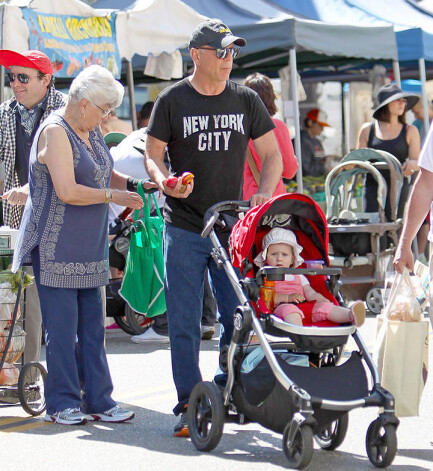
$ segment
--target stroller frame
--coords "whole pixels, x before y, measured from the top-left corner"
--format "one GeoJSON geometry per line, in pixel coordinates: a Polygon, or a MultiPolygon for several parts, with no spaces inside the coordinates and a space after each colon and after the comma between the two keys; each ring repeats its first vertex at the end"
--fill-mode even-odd
{"type": "MultiPolygon", "coordinates": [[[[250,301],[257,301],[259,285],[265,276],[281,279],[283,274],[292,273],[316,275],[318,270],[312,269],[262,268],[256,275],[257,283],[249,283],[239,277],[217,235],[214,226],[221,223],[220,214],[226,211],[244,212],[249,209],[249,202],[237,201],[226,201],[212,206],[207,212],[202,237],[210,237],[213,247],[211,254],[218,267],[224,269],[240,302],[234,314],[234,329],[231,342],[227,350],[222,350],[220,354],[220,364],[227,373],[227,382],[223,388],[209,382],[199,383],[191,393],[188,410],[188,424],[191,438],[197,449],[208,452],[216,447],[222,435],[224,421],[243,423],[246,415],[232,403],[236,372],[242,352],[251,348],[247,342],[252,330],[257,337],[258,342],[277,381],[292,397],[294,410],[291,420],[283,431],[283,449],[292,467],[300,469],[308,465],[312,458],[313,448],[313,434],[321,447],[326,450],[334,449],[342,443],[347,427],[347,420],[337,419],[333,424],[337,424],[333,432],[330,424],[321,431],[316,429],[315,408],[344,414],[355,408],[379,406],[384,410],[368,429],[366,443],[369,459],[376,467],[385,467],[391,463],[396,453],[396,429],[399,423],[395,415],[393,396],[380,385],[379,373],[355,325],[346,325],[331,327],[304,327],[287,324],[272,314],[257,318],[250,301]],[[364,359],[372,378],[372,387],[366,397],[344,401],[315,397],[290,379],[278,362],[274,350],[294,345],[289,341],[269,343],[264,332],[269,330],[293,339],[299,336],[321,338],[326,343],[329,336],[333,339],[328,346],[333,352],[333,361],[338,361],[348,337],[353,337],[359,349],[358,355],[364,359]],[[343,432],[338,432],[339,421],[343,432]]],[[[321,268],[319,274],[335,276],[342,271],[337,268],[321,268]]]]}

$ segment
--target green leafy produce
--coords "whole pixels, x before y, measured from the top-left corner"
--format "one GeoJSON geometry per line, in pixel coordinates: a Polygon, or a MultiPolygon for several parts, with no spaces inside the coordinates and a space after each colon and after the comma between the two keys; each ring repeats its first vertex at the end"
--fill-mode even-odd
{"type": "Polygon", "coordinates": [[[25,272],[23,276],[22,275],[22,268],[16,272],[18,273],[13,273],[10,271],[4,271],[0,272],[0,283],[10,283],[12,292],[17,293],[18,289],[21,279],[22,278],[23,286],[23,290],[34,281],[34,277],[25,272]]]}

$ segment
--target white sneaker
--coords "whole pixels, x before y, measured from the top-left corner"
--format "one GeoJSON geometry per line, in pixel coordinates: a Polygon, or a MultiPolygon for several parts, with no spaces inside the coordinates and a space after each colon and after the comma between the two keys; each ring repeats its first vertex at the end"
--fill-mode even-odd
{"type": "Polygon", "coordinates": [[[132,336],[131,340],[135,343],[159,342],[162,343],[169,343],[170,341],[168,336],[158,334],[151,326],[149,329],[148,329],[143,333],[139,335],[132,336]]]}
{"type": "Polygon", "coordinates": [[[53,422],[58,424],[67,425],[79,425],[84,424],[88,421],[86,415],[82,413],[79,409],[75,408],[69,408],[64,410],[50,414],[46,413],[44,420],[47,422],[53,422]]]}
{"type": "Polygon", "coordinates": [[[102,413],[88,414],[88,420],[105,422],[118,423],[124,422],[132,419],[135,417],[135,413],[131,411],[121,408],[118,404],[112,408],[102,413]]]}

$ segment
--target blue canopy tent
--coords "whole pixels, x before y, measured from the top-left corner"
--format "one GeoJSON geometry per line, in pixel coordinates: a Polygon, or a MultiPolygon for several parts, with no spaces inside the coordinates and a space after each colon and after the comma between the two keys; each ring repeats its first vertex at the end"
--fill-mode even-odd
{"type": "MultiPolygon", "coordinates": [[[[290,15],[280,15],[269,20],[259,14],[240,7],[227,0],[214,0],[210,2],[203,0],[183,0],[186,4],[202,15],[208,17],[218,17],[232,28],[234,34],[247,38],[247,44],[236,63],[236,72],[250,72],[265,64],[275,69],[286,66],[290,62],[292,86],[292,99],[294,110],[298,110],[297,85],[297,68],[314,67],[324,67],[336,63],[354,64],[367,61],[397,60],[397,47],[392,26],[358,26],[338,24],[330,24],[296,18],[290,15]],[[377,47],[378,42],[382,47],[377,47]]],[[[301,159],[299,117],[295,114],[295,144],[297,156],[301,159]]],[[[111,5],[118,9],[131,4],[130,0],[118,1],[113,0],[111,5]]],[[[110,6],[109,0],[100,0],[92,6],[99,8],[110,6]]],[[[302,190],[302,181],[301,166],[299,166],[298,181],[299,189],[302,190]]],[[[257,5],[259,0],[251,0],[257,5]]],[[[278,10],[273,8],[274,13],[278,10]]]]}
{"type": "MultiPolygon", "coordinates": [[[[413,69],[413,63],[417,62],[422,88],[422,96],[425,115],[424,124],[427,130],[429,121],[427,115],[427,97],[425,84],[426,80],[426,62],[433,62],[433,16],[424,10],[419,8],[412,3],[404,0],[360,0],[305,0],[301,2],[294,0],[272,0],[272,3],[283,9],[286,13],[299,14],[315,20],[341,22],[347,24],[392,24],[395,31],[398,50],[398,57],[400,64],[408,64],[413,69]]],[[[394,75],[396,82],[400,84],[400,75],[394,67],[394,75]]]]}

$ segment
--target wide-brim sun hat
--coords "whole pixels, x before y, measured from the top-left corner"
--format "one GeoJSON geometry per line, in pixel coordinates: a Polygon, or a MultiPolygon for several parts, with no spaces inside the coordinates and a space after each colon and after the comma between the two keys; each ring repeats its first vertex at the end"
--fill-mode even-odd
{"type": "Polygon", "coordinates": [[[283,243],[289,245],[293,248],[295,261],[294,262],[293,267],[297,267],[303,263],[304,259],[300,255],[303,249],[297,242],[296,236],[291,230],[280,228],[274,228],[263,238],[262,245],[262,250],[259,254],[254,260],[254,262],[257,266],[261,267],[265,265],[265,261],[267,257],[267,251],[270,245],[274,244],[283,243]]]}
{"type": "Polygon", "coordinates": [[[404,98],[407,100],[405,112],[411,109],[419,100],[419,96],[409,92],[403,92],[395,83],[391,83],[383,86],[378,90],[376,98],[379,105],[374,109],[373,114],[373,118],[377,119],[377,112],[384,107],[390,103],[399,99],[404,98]]]}

